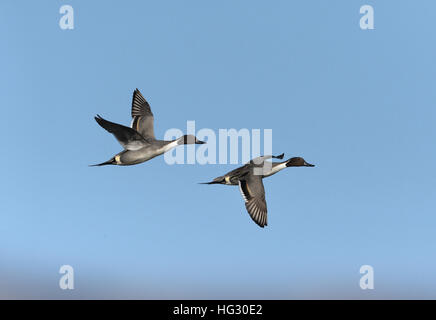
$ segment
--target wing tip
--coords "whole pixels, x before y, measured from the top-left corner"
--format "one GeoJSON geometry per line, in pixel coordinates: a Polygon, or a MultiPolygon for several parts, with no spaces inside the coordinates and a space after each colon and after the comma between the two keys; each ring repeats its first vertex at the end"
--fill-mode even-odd
{"type": "Polygon", "coordinates": [[[267,227],[267,223],[265,223],[267,222],[263,223],[260,221],[256,221],[256,220],[252,218],[252,219],[259,227],[264,228],[266,225],[267,227]]]}
{"type": "Polygon", "coordinates": [[[259,227],[263,228],[268,225],[267,222],[267,211],[264,211],[260,209],[254,204],[252,200],[250,200],[245,203],[246,209],[250,217],[259,227]],[[253,208],[255,208],[254,210],[253,212],[253,208]]]}

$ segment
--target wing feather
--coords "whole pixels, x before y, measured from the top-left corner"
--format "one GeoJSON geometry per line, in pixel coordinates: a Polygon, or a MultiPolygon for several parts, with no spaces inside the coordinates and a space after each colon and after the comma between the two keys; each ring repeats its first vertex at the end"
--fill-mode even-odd
{"type": "Polygon", "coordinates": [[[137,150],[148,145],[147,141],[135,130],[131,128],[115,123],[105,120],[101,116],[97,115],[95,119],[98,124],[106,130],[114,135],[115,137],[123,147],[124,149],[129,150],[137,150]]]}
{"type": "Polygon", "coordinates": [[[132,101],[132,107],[131,111],[132,121],[132,128],[138,132],[146,139],[155,139],[154,130],[154,117],[149,104],[138,89],[136,89],[133,94],[132,101]]]}
{"type": "Polygon", "coordinates": [[[245,202],[246,209],[253,221],[261,227],[267,226],[267,207],[265,199],[265,193],[263,184],[261,176],[256,176],[250,174],[243,179],[239,180],[239,187],[243,198],[245,202]]]}

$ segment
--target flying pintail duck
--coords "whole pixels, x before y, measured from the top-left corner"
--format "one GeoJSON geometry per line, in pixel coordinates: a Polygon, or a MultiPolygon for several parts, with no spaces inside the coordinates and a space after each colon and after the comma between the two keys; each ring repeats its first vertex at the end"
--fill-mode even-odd
{"type": "Polygon", "coordinates": [[[247,211],[254,222],[262,228],[267,225],[267,207],[265,197],[265,192],[262,179],[270,176],[288,167],[299,167],[303,166],[308,167],[314,167],[314,165],[307,163],[302,157],[294,157],[282,162],[270,162],[269,166],[265,166],[265,160],[273,158],[276,159],[283,159],[284,154],[282,154],[277,156],[269,155],[259,157],[252,160],[243,166],[231,171],[224,175],[216,178],[212,182],[201,183],[204,184],[213,184],[238,185],[246,206],[247,211]]]}
{"type": "Polygon", "coordinates": [[[142,95],[140,91],[136,89],[133,94],[131,112],[132,120],[131,127],[127,127],[122,125],[105,120],[99,114],[95,118],[96,122],[107,131],[113,134],[120,144],[123,146],[124,150],[105,162],[90,166],[118,165],[125,166],[138,164],[149,160],[166,152],[179,145],[190,144],[204,144],[205,142],[198,140],[194,135],[185,135],[177,139],[171,141],[157,140],[154,134],[154,117],[149,104],[142,95]]]}

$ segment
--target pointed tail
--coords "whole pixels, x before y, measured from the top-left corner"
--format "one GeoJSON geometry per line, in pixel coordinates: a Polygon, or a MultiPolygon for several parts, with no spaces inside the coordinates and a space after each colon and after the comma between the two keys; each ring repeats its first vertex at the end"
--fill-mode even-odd
{"type": "Polygon", "coordinates": [[[116,164],[115,157],[113,157],[113,158],[105,162],[99,164],[89,165],[90,167],[99,166],[110,165],[114,165],[116,164]]]}

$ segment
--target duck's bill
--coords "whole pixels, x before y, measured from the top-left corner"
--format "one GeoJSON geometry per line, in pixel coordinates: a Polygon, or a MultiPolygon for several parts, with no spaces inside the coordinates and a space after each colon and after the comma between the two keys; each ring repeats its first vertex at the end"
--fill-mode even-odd
{"type": "Polygon", "coordinates": [[[315,165],[305,162],[304,165],[304,166],[309,167],[314,167],[315,165]]]}

